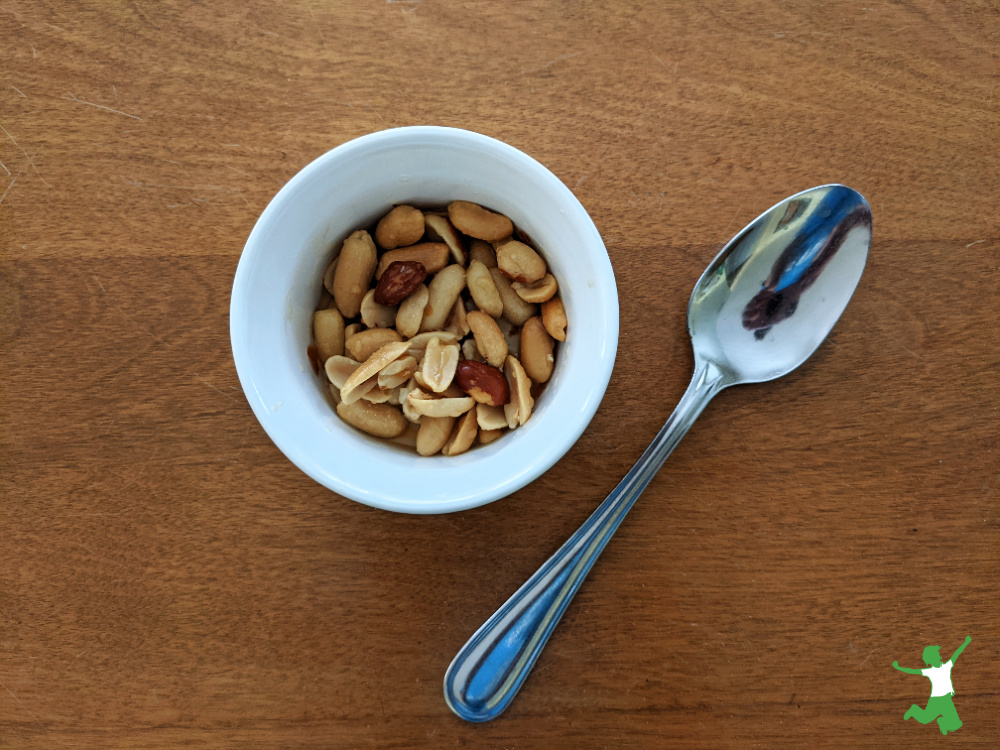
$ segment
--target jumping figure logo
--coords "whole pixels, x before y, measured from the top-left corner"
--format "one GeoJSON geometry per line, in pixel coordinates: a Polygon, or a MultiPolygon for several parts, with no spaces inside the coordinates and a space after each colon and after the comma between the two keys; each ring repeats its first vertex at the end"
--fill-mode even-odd
{"type": "Polygon", "coordinates": [[[972,640],[970,635],[960,647],[956,650],[948,661],[942,664],[940,653],[940,646],[935,645],[926,647],[923,652],[923,661],[928,667],[924,669],[912,669],[899,666],[898,660],[891,665],[896,669],[907,674],[918,674],[928,677],[931,681],[931,695],[925,708],[913,703],[904,715],[904,721],[914,717],[920,724],[928,724],[936,719],[942,735],[955,731],[963,726],[952,700],[954,692],[951,680],[951,671],[958,657],[972,640]]]}

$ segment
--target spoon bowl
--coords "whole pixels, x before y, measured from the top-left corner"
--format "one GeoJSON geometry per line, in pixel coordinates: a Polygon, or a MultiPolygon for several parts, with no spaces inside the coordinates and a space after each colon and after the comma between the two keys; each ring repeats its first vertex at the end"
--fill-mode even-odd
{"type": "Polygon", "coordinates": [[[688,323],[695,354],[695,371],[689,387],[660,432],[625,477],[581,527],[467,642],[447,669],[444,682],[445,701],[458,716],[469,721],[489,721],[505,710],[523,683],[573,596],[626,514],[712,397],[727,386],[772,380],[798,367],[818,348],[847,306],[864,268],[871,239],[871,209],[859,193],[841,185],[825,185],[793,195],[758,217],[725,246],[696,284],[688,308],[688,323]]]}

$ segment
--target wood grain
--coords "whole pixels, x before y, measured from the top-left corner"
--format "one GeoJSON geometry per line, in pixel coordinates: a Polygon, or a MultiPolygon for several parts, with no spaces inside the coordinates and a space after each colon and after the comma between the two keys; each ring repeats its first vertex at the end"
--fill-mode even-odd
{"type": "Polygon", "coordinates": [[[1000,13],[994,3],[503,3],[408,0],[180,3],[5,1],[0,10],[0,530],[0,747],[505,747],[510,748],[931,747],[942,741],[936,727],[902,722],[903,711],[927,697],[926,681],[893,671],[892,660],[916,668],[923,646],[940,642],[944,654],[973,637],[954,674],[962,747],[994,748],[1000,738],[1000,674],[997,669],[1000,365],[1000,110],[1000,13]],[[410,123],[460,126],[505,140],[548,165],[582,200],[605,238],[618,281],[622,326],[616,373],[593,425],[559,465],[521,492],[484,508],[445,517],[408,517],[368,509],[327,492],[295,469],[265,437],[240,391],[228,346],[228,295],[241,248],[256,218],[279,187],[312,158],[357,135],[410,123]],[[845,316],[812,361],[779,383],[733,389],[711,404],[600,560],[509,713],[487,726],[466,725],[450,715],[440,695],[444,669],[468,635],[572,532],[643,450],[683,391],[692,366],[683,317],[691,285],[721,244],[758,213],[789,193],[833,180],[862,191],[874,207],[875,237],[868,269],[845,316]]]}

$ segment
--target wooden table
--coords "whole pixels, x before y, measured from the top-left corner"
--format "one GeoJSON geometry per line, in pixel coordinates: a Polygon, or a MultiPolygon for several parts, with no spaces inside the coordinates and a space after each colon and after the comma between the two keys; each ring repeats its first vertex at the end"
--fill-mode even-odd
{"type": "Polygon", "coordinates": [[[939,747],[939,729],[901,720],[911,703],[926,703],[928,681],[892,670],[892,661],[919,668],[923,646],[940,643],[945,658],[970,634],[973,640],[953,673],[962,747],[995,747],[1000,739],[1000,674],[997,670],[1000,555],[1000,297],[998,291],[1000,168],[1000,14],[991,3],[519,3],[372,0],[368,2],[67,3],[6,0],[0,10],[0,539],[0,747],[566,748],[939,747]],[[229,348],[227,303],[241,247],[260,212],[283,183],[320,153],[363,133],[410,124],[455,125],[503,139],[547,164],[581,199],[603,235],[618,279],[622,333],[614,377],[591,428],[560,463],[525,490],[484,508],[448,516],[409,517],[371,509],[334,495],[299,472],[266,438],[240,390],[229,348]],[[779,383],[730,390],[712,403],[608,547],[508,714],[487,725],[467,725],[450,714],[440,695],[443,670],[470,634],[585,518],[640,454],[685,388],[692,364],[684,321],[690,287],[723,242],[754,216],[791,192],[836,180],[865,193],[876,217],[872,256],[855,297],[829,340],[809,363],[779,383]]]}

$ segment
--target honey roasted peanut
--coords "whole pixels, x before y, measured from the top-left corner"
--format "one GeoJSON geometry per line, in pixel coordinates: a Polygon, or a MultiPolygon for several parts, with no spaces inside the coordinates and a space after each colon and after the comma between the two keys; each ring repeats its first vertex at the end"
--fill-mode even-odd
{"type": "Polygon", "coordinates": [[[471,237],[487,241],[493,241],[511,235],[513,230],[513,224],[509,218],[500,214],[490,211],[477,204],[465,201],[456,201],[448,205],[448,215],[455,228],[471,237]]]}
{"type": "Polygon", "coordinates": [[[402,338],[398,332],[390,328],[383,329],[368,329],[362,330],[346,339],[345,346],[346,353],[357,361],[364,362],[378,349],[388,343],[401,341],[402,338]]]}
{"type": "Polygon", "coordinates": [[[479,260],[472,259],[467,272],[467,285],[473,300],[478,308],[494,318],[500,317],[503,312],[503,304],[499,293],[487,266],[479,260]]]}
{"type": "Polygon", "coordinates": [[[344,354],[344,319],[337,309],[322,309],[313,313],[313,334],[320,362],[324,362],[331,356],[344,354]]]}
{"type": "Polygon", "coordinates": [[[545,275],[547,269],[544,261],[531,247],[521,242],[515,240],[505,244],[497,249],[497,257],[498,267],[513,280],[525,283],[531,283],[541,280],[545,275]]]}
{"type": "Polygon", "coordinates": [[[410,261],[419,262],[425,269],[428,274],[436,273],[448,265],[450,254],[449,247],[445,243],[427,242],[384,252],[379,259],[375,274],[375,279],[380,279],[384,272],[392,263],[402,261],[410,261]]]}
{"type": "Polygon", "coordinates": [[[372,436],[389,439],[397,437],[405,431],[407,422],[399,408],[385,403],[381,404],[373,404],[363,400],[359,400],[351,404],[339,403],[336,407],[337,414],[347,423],[372,436]]]}
{"type": "Polygon", "coordinates": [[[503,315],[512,325],[521,326],[530,318],[537,314],[537,306],[524,301],[513,289],[511,281],[505,273],[499,268],[492,268],[490,273],[502,301],[503,309],[503,315]]]}
{"type": "Polygon", "coordinates": [[[375,231],[375,238],[379,245],[388,250],[417,243],[424,234],[425,226],[423,213],[414,207],[406,205],[399,205],[394,208],[379,221],[375,231]]]}
{"type": "Polygon", "coordinates": [[[558,286],[554,276],[552,274],[547,273],[540,280],[529,283],[516,282],[512,283],[512,287],[517,294],[525,301],[531,303],[544,303],[553,297],[558,292],[558,286]]]}
{"type": "Polygon", "coordinates": [[[360,230],[352,234],[344,241],[334,275],[332,294],[339,310],[345,318],[353,318],[359,314],[361,302],[367,291],[377,264],[377,251],[374,243],[366,231],[360,230]]]}
{"type": "Polygon", "coordinates": [[[553,353],[554,343],[544,326],[541,318],[536,316],[528,320],[522,328],[520,340],[520,361],[528,377],[535,383],[546,383],[552,375],[554,364],[554,358],[553,353]]]}
{"type": "Polygon", "coordinates": [[[556,296],[541,305],[541,314],[543,323],[548,333],[557,341],[561,342],[566,340],[566,335],[567,319],[564,307],[560,298],[556,296]]]}
{"type": "Polygon", "coordinates": [[[422,284],[400,303],[396,315],[396,329],[403,337],[411,338],[418,333],[429,298],[429,292],[427,286],[422,284]]]}
{"type": "Polygon", "coordinates": [[[437,273],[428,285],[429,293],[429,299],[421,326],[421,331],[432,331],[440,329],[445,323],[455,303],[465,286],[466,272],[463,266],[456,264],[451,264],[437,273]]]}
{"type": "Polygon", "coordinates": [[[465,413],[454,429],[450,438],[441,449],[442,454],[446,456],[458,455],[468,450],[475,441],[478,431],[478,427],[476,411],[474,409],[465,413]]]}
{"type": "Polygon", "coordinates": [[[502,366],[508,353],[507,343],[496,321],[490,316],[480,311],[474,311],[467,314],[467,319],[476,343],[477,349],[487,362],[495,367],[502,366]]]}

